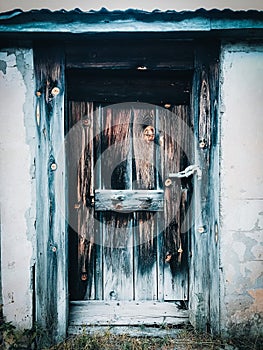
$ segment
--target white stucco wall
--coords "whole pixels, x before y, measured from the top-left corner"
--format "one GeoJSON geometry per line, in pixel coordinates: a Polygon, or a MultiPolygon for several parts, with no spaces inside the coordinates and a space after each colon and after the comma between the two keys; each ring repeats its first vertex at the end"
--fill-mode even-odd
{"type": "Polygon", "coordinates": [[[252,336],[260,331],[260,316],[263,312],[263,249],[262,245],[263,223],[263,74],[263,45],[251,45],[247,44],[231,45],[225,44],[222,49],[221,64],[221,199],[220,207],[221,211],[221,249],[222,289],[221,310],[222,324],[224,328],[236,333],[243,333],[246,329],[252,336]]]}
{"type": "Polygon", "coordinates": [[[13,324],[22,328],[30,328],[32,323],[32,267],[34,263],[33,255],[34,249],[35,196],[34,191],[34,169],[32,155],[34,136],[34,100],[33,57],[32,50],[18,49],[0,50],[0,157],[1,161],[0,174],[1,222],[1,272],[2,288],[3,310],[6,321],[12,321],[13,324]]]}

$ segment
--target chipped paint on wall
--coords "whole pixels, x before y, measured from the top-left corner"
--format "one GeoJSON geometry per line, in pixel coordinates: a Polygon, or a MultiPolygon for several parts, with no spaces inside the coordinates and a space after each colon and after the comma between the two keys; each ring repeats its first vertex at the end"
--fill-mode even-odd
{"type": "Polygon", "coordinates": [[[0,54],[0,118],[1,122],[0,139],[1,179],[0,183],[1,199],[1,267],[3,310],[6,321],[10,321],[21,328],[30,328],[32,324],[32,283],[31,268],[34,263],[34,243],[35,201],[32,152],[34,148],[34,140],[32,120],[34,113],[33,93],[34,89],[33,68],[33,50],[21,49],[1,49],[0,54]]]}
{"type": "Polygon", "coordinates": [[[222,271],[221,282],[224,287],[221,303],[222,314],[221,319],[224,333],[244,334],[254,336],[262,332],[263,278],[262,244],[263,220],[262,214],[263,206],[263,175],[262,171],[263,157],[262,149],[263,145],[262,133],[263,127],[262,111],[263,107],[263,45],[238,44],[234,45],[226,44],[222,46],[221,65],[221,201],[220,205],[221,221],[221,267],[222,271]]]}

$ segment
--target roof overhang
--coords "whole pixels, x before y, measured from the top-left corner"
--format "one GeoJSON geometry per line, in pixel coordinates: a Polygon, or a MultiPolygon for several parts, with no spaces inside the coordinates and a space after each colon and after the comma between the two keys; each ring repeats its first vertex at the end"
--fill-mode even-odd
{"type": "Polygon", "coordinates": [[[189,33],[218,33],[227,34],[227,32],[246,32],[246,35],[258,36],[262,38],[263,26],[263,11],[250,10],[246,11],[218,10],[207,10],[201,9],[194,11],[185,11],[181,12],[169,11],[164,12],[157,10],[149,12],[131,9],[124,11],[109,11],[103,8],[99,11],[82,12],[79,8],[71,11],[62,10],[53,12],[49,10],[32,10],[28,12],[17,10],[0,14],[0,34],[14,34],[18,35],[43,33],[48,34],[67,34],[112,33],[122,32],[129,33],[141,32],[148,33],[152,32],[189,33]]]}

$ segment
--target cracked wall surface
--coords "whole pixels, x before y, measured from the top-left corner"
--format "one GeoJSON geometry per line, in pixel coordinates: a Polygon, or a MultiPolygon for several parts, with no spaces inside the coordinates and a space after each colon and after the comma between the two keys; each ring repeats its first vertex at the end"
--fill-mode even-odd
{"type": "Polygon", "coordinates": [[[263,128],[263,45],[252,45],[248,44],[226,44],[222,46],[221,67],[221,193],[220,205],[221,221],[221,258],[220,265],[222,273],[221,314],[222,329],[226,333],[239,334],[255,336],[262,332],[263,292],[263,251],[262,247],[263,221],[263,128]]]}
{"type": "Polygon", "coordinates": [[[34,263],[35,229],[35,185],[34,162],[35,143],[34,138],[34,96],[33,51],[29,49],[1,49],[0,54],[0,120],[1,124],[0,133],[0,158],[1,162],[0,173],[1,223],[1,271],[2,293],[3,312],[6,320],[21,328],[30,328],[32,324],[32,274],[34,263]]]}

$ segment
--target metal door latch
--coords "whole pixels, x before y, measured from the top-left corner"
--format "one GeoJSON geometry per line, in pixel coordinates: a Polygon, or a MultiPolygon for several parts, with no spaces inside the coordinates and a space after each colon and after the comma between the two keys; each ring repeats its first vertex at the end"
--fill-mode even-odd
{"type": "Polygon", "coordinates": [[[197,178],[200,180],[202,176],[202,171],[198,165],[190,165],[184,170],[180,172],[176,173],[170,173],[168,176],[170,177],[166,180],[168,187],[171,183],[171,180],[169,179],[176,178],[186,178],[196,173],[197,174],[197,178]]]}

